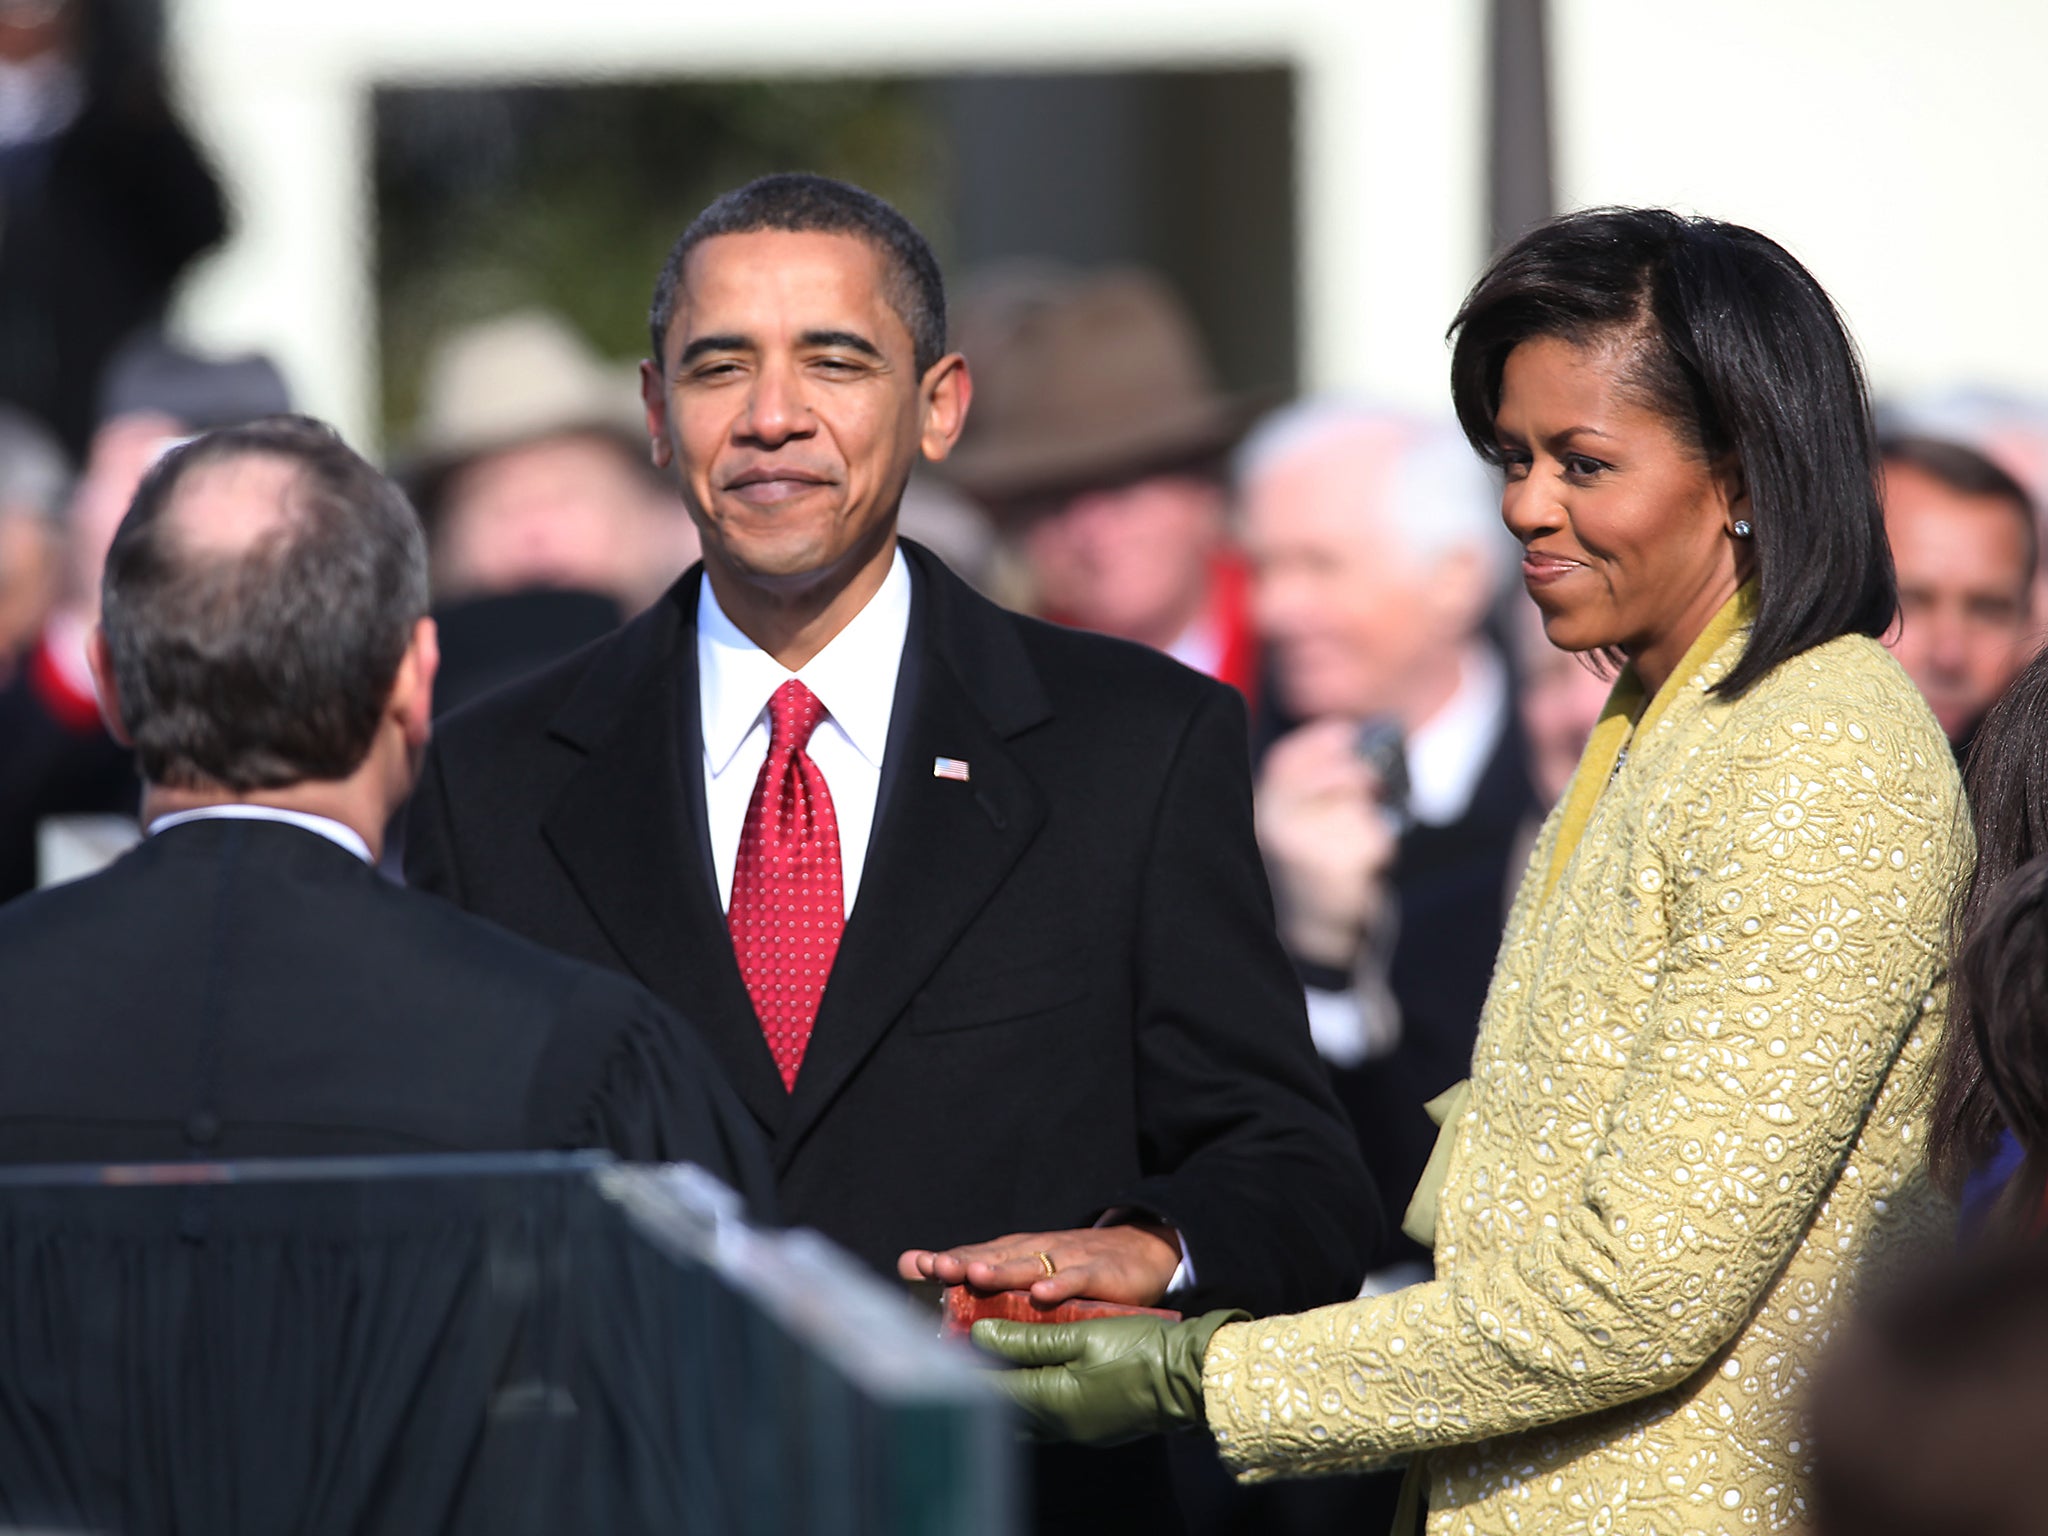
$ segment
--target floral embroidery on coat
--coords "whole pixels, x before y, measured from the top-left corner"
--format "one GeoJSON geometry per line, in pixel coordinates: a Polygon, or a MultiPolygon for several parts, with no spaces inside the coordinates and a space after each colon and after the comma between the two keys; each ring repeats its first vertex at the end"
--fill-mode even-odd
{"type": "Polygon", "coordinates": [[[1786,662],[1738,701],[1708,696],[1747,638],[1740,631],[1696,670],[1603,791],[1548,900],[1541,895],[1559,818],[1546,825],[1510,917],[1475,1049],[1470,1096],[1437,1209],[1436,1280],[1397,1293],[1219,1330],[1204,1361],[1208,1417],[1226,1461],[1247,1478],[1377,1466],[1423,1451],[1432,1533],[1754,1532],[1787,1529],[1806,1520],[1801,1415],[1808,1372],[1857,1289],[1897,1257],[1949,1241],[1953,1214],[1928,1182],[1923,1156],[1950,901],[1973,857],[1967,817],[1948,745],[1908,679],[1874,640],[1845,637],[1786,662]]]}

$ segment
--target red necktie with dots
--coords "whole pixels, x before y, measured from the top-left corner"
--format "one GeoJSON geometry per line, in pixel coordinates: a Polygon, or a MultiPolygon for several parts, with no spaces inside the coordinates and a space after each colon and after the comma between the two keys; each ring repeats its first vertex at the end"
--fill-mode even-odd
{"type": "Polygon", "coordinates": [[[787,1091],[794,1087],[841,936],[844,918],[838,827],[826,779],[804,748],[827,711],[805,685],[793,678],[779,687],[769,701],[772,740],[751,797],[739,845],[728,917],[739,969],[787,1091]]]}

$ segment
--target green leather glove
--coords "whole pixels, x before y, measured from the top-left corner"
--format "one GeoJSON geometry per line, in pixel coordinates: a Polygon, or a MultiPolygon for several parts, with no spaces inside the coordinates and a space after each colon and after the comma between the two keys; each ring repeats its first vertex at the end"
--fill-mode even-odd
{"type": "Polygon", "coordinates": [[[1202,1359],[1212,1334],[1225,1323],[1250,1319],[1243,1311],[1217,1310],[1196,1319],[1178,1322],[1144,1314],[1054,1325],[985,1319],[973,1325],[973,1342],[1027,1369],[992,1374],[993,1382],[1025,1410],[1036,1438],[1108,1445],[1203,1422],[1202,1359]]]}

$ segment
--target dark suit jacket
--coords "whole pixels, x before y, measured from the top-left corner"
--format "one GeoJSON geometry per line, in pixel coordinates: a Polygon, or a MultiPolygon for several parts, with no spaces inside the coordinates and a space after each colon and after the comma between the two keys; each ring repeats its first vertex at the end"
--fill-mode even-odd
{"type": "Polygon", "coordinates": [[[770,1193],[764,1158],[747,1118],[691,1033],[642,990],[600,969],[577,965],[388,881],[316,833],[271,822],[208,820],[166,829],[97,875],[0,906],[0,1162],[97,1162],[601,1147],[631,1159],[696,1161],[758,1200],[770,1193]]]}
{"type": "Polygon", "coordinates": [[[1200,1283],[1179,1305],[1196,1309],[1226,1301],[1258,1311],[1300,1308],[1352,1294],[1380,1222],[1376,1199],[1308,1039],[1298,986],[1278,945],[1252,828],[1244,708],[1235,693],[1145,649],[1023,619],[994,607],[907,541],[914,603],[868,860],[795,1091],[783,1090],[734,961],[705,828],[695,642],[696,570],[651,611],[562,664],[453,716],[440,732],[411,811],[408,873],[414,882],[566,953],[634,974],[696,1021],[771,1145],[785,1216],[821,1229],[887,1273],[901,1250],[1081,1224],[1126,1203],[1155,1212],[1184,1233],[1200,1283]],[[937,756],[967,761],[968,783],[934,776],[937,756]]]}

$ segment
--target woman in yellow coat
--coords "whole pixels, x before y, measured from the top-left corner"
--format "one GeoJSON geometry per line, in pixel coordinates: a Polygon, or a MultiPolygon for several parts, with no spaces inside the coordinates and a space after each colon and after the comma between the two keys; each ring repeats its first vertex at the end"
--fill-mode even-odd
{"type": "Polygon", "coordinates": [[[1924,1170],[1929,1070],[1941,1021],[1947,914],[1972,850],[1956,772],[1939,726],[1877,638],[1896,614],[1861,373],[1831,303],[1796,260],[1752,230],[1654,211],[1602,210],[1553,221],[1506,252],[1475,288],[1455,323],[1454,394],[1468,436],[1504,472],[1503,517],[1524,546],[1523,576],[1554,644],[1626,660],[1574,780],[1544,830],[1508,921],[1473,1059],[1410,1220],[1436,1246],[1433,1282],[1293,1317],[977,1327],[976,1339],[1030,1367],[1000,1377],[1046,1434],[1101,1440],[1205,1422],[1227,1462],[1247,1478],[1357,1469],[1409,1459],[1431,1533],[1757,1532],[1798,1526],[1805,1512],[1802,1390],[1812,1363],[1858,1290],[1890,1259],[1947,1239],[1951,1217],[1924,1170]]]}

